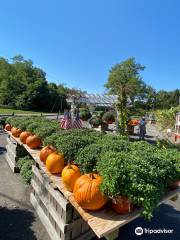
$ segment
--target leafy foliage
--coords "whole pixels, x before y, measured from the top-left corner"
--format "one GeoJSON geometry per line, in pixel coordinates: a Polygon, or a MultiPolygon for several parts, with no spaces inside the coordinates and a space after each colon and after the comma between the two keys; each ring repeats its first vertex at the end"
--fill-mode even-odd
{"type": "Polygon", "coordinates": [[[84,121],[87,121],[90,117],[91,119],[91,114],[88,109],[83,109],[85,110],[79,112],[81,113],[79,114],[81,119],[84,121]]]}
{"type": "Polygon", "coordinates": [[[157,111],[156,116],[157,114],[157,120],[159,121],[157,121],[163,131],[165,129],[171,128],[170,129],[174,128],[175,120],[176,112],[179,112],[180,110],[180,106],[176,107],[174,107],[168,110],[165,110],[157,111]]]}
{"type": "Polygon", "coordinates": [[[32,166],[34,162],[33,160],[28,160],[30,161],[26,161],[23,165],[21,169],[20,174],[23,180],[26,184],[30,184],[33,173],[32,172],[32,166]]]}
{"type": "Polygon", "coordinates": [[[143,93],[145,88],[145,84],[141,79],[139,72],[139,71],[144,70],[144,66],[141,65],[136,63],[134,58],[130,58],[125,61],[119,64],[116,64],[111,70],[109,76],[108,81],[105,86],[108,88],[110,93],[115,94],[118,96],[117,102],[116,106],[119,113],[119,119],[118,117],[119,126],[119,130],[120,134],[125,135],[125,130],[128,116],[127,113],[127,109],[128,97],[134,102],[135,97],[140,97],[143,93]]]}
{"type": "Polygon", "coordinates": [[[32,60],[26,60],[20,55],[13,57],[12,62],[8,62],[8,60],[0,57],[0,104],[6,105],[10,106],[14,108],[25,109],[29,109],[59,111],[59,107],[62,111],[67,105],[66,100],[67,90],[62,84],[58,85],[54,83],[48,83],[46,79],[46,75],[43,70],[34,66],[32,60]]]}
{"type": "Polygon", "coordinates": [[[107,122],[110,121],[114,122],[115,121],[115,117],[113,113],[111,112],[107,112],[103,114],[105,115],[102,116],[102,120],[107,122]]]}
{"type": "Polygon", "coordinates": [[[31,156],[24,156],[26,157],[19,158],[17,162],[17,167],[19,168],[20,172],[20,174],[23,180],[26,184],[30,184],[31,178],[33,174],[32,171],[32,166],[34,163],[34,161],[29,157],[31,156]]]}
{"type": "Polygon", "coordinates": [[[89,122],[93,127],[97,127],[101,125],[102,123],[102,119],[99,117],[96,116],[92,117],[89,121],[89,122]]]}

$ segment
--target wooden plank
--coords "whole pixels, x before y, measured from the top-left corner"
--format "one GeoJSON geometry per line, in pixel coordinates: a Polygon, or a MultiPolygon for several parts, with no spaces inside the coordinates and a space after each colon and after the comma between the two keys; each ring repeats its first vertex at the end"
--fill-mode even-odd
{"type": "Polygon", "coordinates": [[[13,172],[13,173],[18,172],[19,172],[18,169],[19,168],[16,168],[15,162],[11,160],[11,157],[10,159],[7,153],[5,154],[5,158],[9,166],[13,172]]]}
{"type": "Polygon", "coordinates": [[[50,238],[53,240],[61,240],[61,239],[58,235],[53,226],[41,208],[38,203],[36,199],[33,194],[32,192],[30,195],[30,201],[33,206],[35,209],[40,219],[48,233],[50,238]]]}
{"type": "Polygon", "coordinates": [[[59,227],[61,231],[61,232],[66,233],[64,232],[68,231],[68,225],[64,223],[60,217],[51,205],[49,204],[48,199],[43,196],[41,191],[35,181],[32,178],[31,183],[31,184],[33,188],[38,195],[40,199],[46,207],[49,212],[56,222],[59,227]]]}
{"type": "MultiPolygon", "coordinates": [[[[132,212],[132,213],[125,215],[116,214],[112,209],[108,208],[107,208],[100,211],[92,213],[90,214],[94,216],[88,220],[88,223],[93,230],[99,238],[100,237],[106,236],[110,233],[121,227],[126,224],[137,218],[143,210],[144,209],[140,209],[132,212]]],[[[173,191],[168,192],[166,196],[160,201],[158,205],[159,205],[166,202],[174,196],[176,196],[180,191],[180,186],[179,188],[173,191]]]]}
{"type": "Polygon", "coordinates": [[[60,192],[52,191],[55,189],[51,188],[52,187],[48,184],[50,183],[49,181],[45,181],[45,177],[44,179],[43,177],[35,166],[32,166],[32,170],[34,174],[38,177],[39,180],[44,186],[51,194],[56,200],[56,201],[60,203],[61,207],[66,211],[67,209],[67,205],[70,203],[67,201],[68,200],[64,198],[60,192]]]}

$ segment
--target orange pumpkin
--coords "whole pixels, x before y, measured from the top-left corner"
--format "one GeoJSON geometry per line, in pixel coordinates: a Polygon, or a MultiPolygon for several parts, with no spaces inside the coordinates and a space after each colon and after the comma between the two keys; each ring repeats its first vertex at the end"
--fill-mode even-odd
{"type": "Polygon", "coordinates": [[[26,142],[27,146],[32,149],[35,149],[40,147],[42,143],[41,139],[35,135],[30,135],[32,136],[27,137],[26,142]]]}
{"type": "Polygon", "coordinates": [[[115,199],[112,203],[112,207],[117,213],[121,214],[125,214],[130,213],[133,209],[133,205],[129,200],[127,197],[123,196],[119,196],[119,197],[115,199]]]}
{"type": "Polygon", "coordinates": [[[128,125],[135,126],[139,124],[139,121],[137,119],[133,119],[129,121],[128,125]]]}
{"type": "Polygon", "coordinates": [[[47,157],[46,162],[46,167],[49,172],[53,174],[61,173],[62,170],[64,166],[64,156],[60,153],[55,152],[53,153],[52,153],[47,157]]]}
{"type": "Polygon", "coordinates": [[[19,137],[22,131],[20,130],[22,129],[16,128],[13,127],[11,130],[12,135],[15,137],[19,137]]]}
{"type": "Polygon", "coordinates": [[[5,128],[7,131],[11,131],[11,125],[10,124],[6,124],[5,127],[5,128]]]}
{"type": "Polygon", "coordinates": [[[62,171],[62,179],[64,183],[68,190],[72,192],[73,191],[76,180],[81,176],[80,170],[79,169],[76,165],[72,164],[69,163],[62,171]]]}
{"type": "Polygon", "coordinates": [[[40,152],[39,156],[41,161],[45,162],[47,158],[51,153],[55,152],[55,150],[53,146],[49,145],[47,146],[46,146],[43,148],[42,149],[40,152]]]}
{"type": "Polygon", "coordinates": [[[89,173],[91,174],[85,174],[78,178],[75,184],[73,192],[74,193],[74,197],[77,203],[83,208],[87,210],[97,210],[101,208],[105,205],[106,202],[106,198],[105,197],[102,193],[99,188],[101,183],[102,183],[102,177],[97,174],[93,173],[89,173]]]}
{"type": "Polygon", "coordinates": [[[25,131],[21,133],[19,137],[21,142],[25,144],[26,142],[27,137],[31,136],[31,133],[26,131],[25,131]]]}

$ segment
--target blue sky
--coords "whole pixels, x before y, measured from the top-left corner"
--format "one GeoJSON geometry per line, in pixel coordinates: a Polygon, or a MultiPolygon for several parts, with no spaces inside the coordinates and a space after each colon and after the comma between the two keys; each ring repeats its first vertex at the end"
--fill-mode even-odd
{"type": "Polygon", "coordinates": [[[29,1],[19,0],[1,0],[0,11],[0,56],[9,58],[17,54],[22,54],[25,58],[32,59],[34,64],[42,68],[47,74],[48,81],[67,84],[67,86],[79,88],[92,92],[100,93],[104,91],[103,85],[107,80],[109,71],[113,65],[122,61],[129,57],[135,57],[136,61],[146,66],[146,68],[142,74],[144,81],[156,89],[172,90],[180,87],[180,13],[180,0],[62,0],[33,0],[29,1]]]}

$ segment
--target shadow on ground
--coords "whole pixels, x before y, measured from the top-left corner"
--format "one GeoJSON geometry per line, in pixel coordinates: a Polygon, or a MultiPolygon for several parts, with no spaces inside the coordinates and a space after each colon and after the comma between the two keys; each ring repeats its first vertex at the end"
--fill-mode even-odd
{"type": "Polygon", "coordinates": [[[180,239],[180,211],[176,210],[173,206],[165,204],[162,204],[160,207],[155,210],[154,215],[154,216],[151,221],[147,221],[142,219],[144,218],[139,218],[126,225],[121,228],[120,228],[118,240],[122,240],[120,239],[127,240],[176,240],[180,239]],[[136,227],[140,227],[150,229],[172,229],[174,233],[169,233],[163,234],[164,233],[157,234],[159,233],[149,234],[143,234],[139,236],[135,234],[135,229],[136,227]]]}
{"type": "Polygon", "coordinates": [[[6,152],[6,148],[0,146],[0,155],[5,153],[6,152]]]}
{"type": "Polygon", "coordinates": [[[0,239],[3,240],[35,240],[37,239],[34,234],[34,233],[31,228],[31,226],[35,218],[34,217],[33,213],[27,210],[17,209],[8,209],[4,207],[0,207],[0,239]]]}

